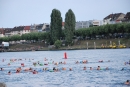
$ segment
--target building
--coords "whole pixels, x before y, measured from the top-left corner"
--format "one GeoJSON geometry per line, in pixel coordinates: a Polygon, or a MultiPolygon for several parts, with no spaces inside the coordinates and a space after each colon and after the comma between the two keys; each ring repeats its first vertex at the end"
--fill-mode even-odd
{"type": "Polygon", "coordinates": [[[30,32],[37,32],[36,28],[36,24],[31,25],[33,24],[31,24],[30,28],[30,32]]]}
{"type": "Polygon", "coordinates": [[[38,24],[37,26],[36,24],[36,29],[38,32],[42,32],[42,29],[44,24],[38,24]]]}
{"type": "Polygon", "coordinates": [[[0,28],[0,37],[4,37],[4,28],[0,28]]]}
{"type": "Polygon", "coordinates": [[[103,19],[103,24],[107,25],[105,24],[111,24],[122,23],[123,18],[124,20],[125,14],[121,13],[114,13],[116,14],[111,14],[107,16],[103,19]]]}
{"type": "Polygon", "coordinates": [[[21,34],[31,33],[30,32],[30,26],[25,26],[21,34]]]}
{"type": "Polygon", "coordinates": [[[92,20],[88,20],[90,21],[77,21],[75,27],[76,31],[78,29],[84,28],[86,28],[90,27],[91,24],[92,26],[92,20]]]}
{"type": "Polygon", "coordinates": [[[42,31],[45,32],[49,32],[50,30],[50,26],[51,25],[47,24],[46,23],[45,28],[44,27],[42,31]]]}
{"type": "Polygon", "coordinates": [[[50,31],[50,25],[48,23],[45,23],[41,24],[34,24],[30,26],[30,32],[46,32],[50,31]]]}
{"type": "Polygon", "coordinates": [[[20,35],[20,37],[23,33],[24,29],[25,26],[16,26],[18,27],[14,27],[11,32],[11,36],[16,35],[20,35]]]}
{"type": "Polygon", "coordinates": [[[92,23],[93,26],[99,26],[103,25],[103,21],[101,20],[93,20],[92,23]]]}
{"type": "Polygon", "coordinates": [[[4,36],[6,37],[10,37],[11,35],[12,28],[4,28],[4,36]]]}
{"type": "Polygon", "coordinates": [[[130,22],[130,12],[127,12],[124,18],[123,22],[130,22]]]}
{"type": "Polygon", "coordinates": [[[65,29],[64,24],[65,26],[65,22],[62,22],[62,30],[65,29]]]}

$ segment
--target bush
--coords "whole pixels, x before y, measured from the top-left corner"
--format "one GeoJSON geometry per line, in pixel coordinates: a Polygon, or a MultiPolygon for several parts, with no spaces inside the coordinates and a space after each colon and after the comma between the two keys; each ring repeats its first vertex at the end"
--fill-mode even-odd
{"type": "Polygon", "coordinates": [[[54,44],[57,49],[60,48],[62,44],[60,40],[56,40],[54,44]]]}

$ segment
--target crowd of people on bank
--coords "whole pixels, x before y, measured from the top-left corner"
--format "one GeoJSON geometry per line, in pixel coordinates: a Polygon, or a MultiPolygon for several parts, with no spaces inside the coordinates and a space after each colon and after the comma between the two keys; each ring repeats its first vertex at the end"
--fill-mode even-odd
{"type": "MultiPolygon", "coordinates": [[[[38,62],[33,62],[32,65],[33,66],[29,68],[24,68],[26,67],[24,63],[23,64],[22,62],[20,66],[16,68],[15,73],[21,73],[22,71],[27,72],[32,72],[32,74],[38,74],[38,72],[42,72],[41,71],[43,72],[45,71],[54,72],[58,72],[62,70],[65,71],[66,70],[73,71],[73,68],[72,67],[68,68],[65,67],[59,68],[56,67],[57,65],[66,64],[66,61],[57,62],[53,61],[51,60],[53,59],[50,60],[51,62],[48,62],[49,59],[45,58],[44,59],[43,61],[47,61],[43,64],[41,62],[37,61],[38,62]],[[39,66],[44,66],[42,65],[46,66],[50,64],[53,64],[55,66],[51,69],[47,68],[49,67],[44,67],[43,69],[39,71],[34,68],[32,68],[34,65],[34,67],[39,66]]],[[[108,67],[102,68],[99,66],[96,67],[98,68],[89,67],[89,70],[109,70],[109,68],[108,67]]],[[[89,63],[88,60],[84,60],[80,61],[75,61],[75,64],[85,64],[89,63]]],[[[22,61],[25,59],[10,59],[10,63],[7,64],[8,66],[12,65],[10,64],[17,61],[22,61]]],[[[123,84],[130,85],[130,81],[128,80],[123,84]]],[[[130,66],[130,59],[129,61],[124,63],[125,65],[129,64],[130,66]]],[[[82,70],[87,70],[88,67],[84,66],[82,70]]],[[[4,71],[4,68],[2,67],[1,66],[0,71],[4,71]]],[[[100,63],[101,63],[105,62],[102,60],[97,61],[100,63]]],[[[9,72],[6,74],[11,75],[11,71],[7,71],[9,72]]],[[[30,60],[35,60],[33,59],[29,59],[30,63],[32,61],[30,60]]],[[[3,59],[2,62],[6,61],[6,59],[3,59]]],[[[110,62],[110,60],[106,61],[109,62],[110,62]]],[[[27,60],[26,58],[25,60],[27,60]]],[[[122,69],[123,71],[123,68],[122,69]]]]}

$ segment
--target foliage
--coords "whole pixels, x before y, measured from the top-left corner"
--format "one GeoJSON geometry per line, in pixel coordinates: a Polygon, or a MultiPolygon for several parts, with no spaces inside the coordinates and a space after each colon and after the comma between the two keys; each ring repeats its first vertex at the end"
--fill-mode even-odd
{"type": "MultiPolygon", "coordinates": [[[[116,37],[122,37],[120,36],[125,34],[125,33],[130,33],[130,23],[120,23],[118,24],[109,24],[100,26],[85,28],[79,29],[75,31],[75,35],[77,36],[81,36],[85,38],[86,37],[96,38],[96,35],[99,35],[100,37],[104,36],[104,38],[110,38],[110,33],[114,39],[116,37]]],[[[130,34],[127,34],[128,35],[130,34]]]]}
{"type": "Polygon", "coordinates": [[[52,42],[51,40],[52,44],[57,40],[61,40],[60,39],[62,32],[62,21],[61,12],[59,10],[55,9],[53,9],[51,15],[51,24],[50,22],[51,28],[51,33],[50,31],[51,38],[52,42]]]}
{"type": "Polygon", "coordinates": [[[61,47],[62,44],[60,40],[57,40],[57,42],[56,40],[54,44],[57,49],[61,47]]]}
{"type": "Polygon", "coordinates": [[[21,36],[17,35],[14,35],[10,37],[10,40],[13,41],[17,41],[21,40],[21,36]]]}
{"type": "Polygon", "coordinates": [[[1,43],[2,41],[7,42],[9,41],[9,38],[7,37],[1,37],[0,39],[1,43]]]}
{"type": "Polygon", "coordinates": [[[74,35],[75,29],[75,24],[76,22],[75,15],[71,9],[69,9],[65,16],[65,37],[66,43],[67,45],[71,45],[72,43],[72,39],[74,35]]]}

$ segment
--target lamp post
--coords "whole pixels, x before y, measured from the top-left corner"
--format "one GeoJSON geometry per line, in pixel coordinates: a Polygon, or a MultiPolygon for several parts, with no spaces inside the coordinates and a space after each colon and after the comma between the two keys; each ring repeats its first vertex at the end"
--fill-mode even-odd
{"type": "Polygon", "coordinates": [[[120,45],[120,40],[118,41],[119,43],[119,47],[120,45]]]}
{"type": "Polygon", "coordinates": [[[88,41],[87,43],[87,50],[88,48],[88,41]]]}
{"type": "Polygon", "coordinates": [[[94,41],[94,49],[96,49],[96,43],[94,41]]]}

